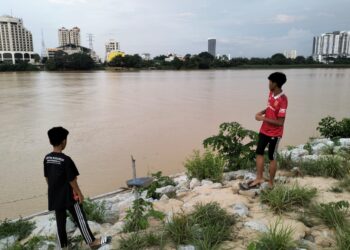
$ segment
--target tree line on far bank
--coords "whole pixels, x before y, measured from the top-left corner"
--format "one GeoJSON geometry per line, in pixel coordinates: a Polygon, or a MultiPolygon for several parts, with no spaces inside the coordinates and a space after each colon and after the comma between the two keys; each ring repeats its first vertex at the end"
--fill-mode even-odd
{"type": "MultiPolygon", "coordinates": [[[[310,56],[306,58],[303,56],[298,56],[294,59],[286,58],[283,54],[279,53],[273,55],[267,58],[260,58],[256,57],[248,58],[239,57],[230,59],[225,55],[216,58],[207,52],[203,52],[194,55],[188,54],[181,58],[174,56],[159,55],[149,60],[142,59],[140,55],[136,54],[132,55],[118,56],[114,57],[110,62],[102,64],[96,64],[89,54],[83,53],[77,53],[69,55],[61,51],[57,51],[54,58],[43,58],[41,62],[44,64],[46,70],[54,71],[55,70],[84,70],[101,69],[101,67],[115,67],[125,69],[133,68],[138,69],[173,69],[177,70],[184,69],[207,69],[230,68],[244,68],[267,67],[271,66],[294,67],[300,66],[304,67],[323,66],[321,65],[330,66],[316,61],[310,56]]],[[[17,71],[38,70],[38,67],[27,62],[22,62],[16,64],[0,63],[0,71],[17,71]]],[[[350,65],[350,58],[328,58],[327,62],[333,62],[329,65],[350,65]]]]}

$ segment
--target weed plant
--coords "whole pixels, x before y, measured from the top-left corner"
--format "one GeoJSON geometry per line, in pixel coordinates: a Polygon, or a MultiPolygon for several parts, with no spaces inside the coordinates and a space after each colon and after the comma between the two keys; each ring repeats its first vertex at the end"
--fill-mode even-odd
{"type": "Polygon", "coordinates": [[[35,228],[35,223],[26,220],[20,219],[16,221],[12,221],[5,219],[4,221],[0,222],[0,239],[1,239],[14,235],[18,236],[18,240],[21,240],[25,238],[30,235],[30,234],[35,228]]]}
{"type": "Polygon", "coordinates": [[[278,165],[280,169],[291,170],[296,166],[296,164],[291,158],[291,154],[287,155],[277,154],[277,159],[278,165]]]}
{"type": "Polygon", "coordinates": [[[350,169],[350,165],[349,162],[339,159],[341,158],[333,157],[323,157],[316,160],[308,160],[300,161],[298,164],[300,169],[303,174],[314,176],[318,176],[331,177],[338,179],[342,178],[348,174],[350,169]]]}
{"type": "Polygon", "coordinates": [[[289,250],[293,249],[297,246],[296,242],[294,242],[292,238],[292,234],[294,230],[291,227],[282,225],[280,220],[278,220],[273,224],[269,226],[268,232],[262,234],[258,240],[249,244],[248,249],[249,250],[289,250]]]}
{"type": "Polygon", "coordinates": [[[148,220],[149,217],[153,217],[161,220],[164,218],[164,214],[161,212],[154,210],[153,207],[152,203],[147,201],[142,198],[137,198],[139,199],[134,200],[133,204],[131,208],[127,210],[126,215],[125,221],[126,221],[125,225],[123,229],[124,232],[137,232],[137,231],[146,229],[149,225],[148,220]]]}
{"type": "Polygon", "coordinates": [[[290,186],[283,185],[279,184],[281,185],[277,185],[272,189],[263,191],[260,195],[260,199],[262,203],[265,203],[270,206],[271,210],[276,213],[281,213],[285,211],[289,211],[296,207],[308,206],[310,203],[312,198],[316,196],[317,191],[315,188],[311,188],[301,187],[297,184],[290,186]]]}
{"type": "Polygon", "coordinates": [[[192,244],[196,246],[200,249],[214,249],[223,241],[230,239],[230,228],[235,222],[235,218],[220,207],[218,203],[213,202],[205,205],[201,204],[197,204],[193,212],[187,215],[183,213],[174,216],[171,222],[167,223],[166,228],[167,231],[172,240],[177,244],[192,244]]]}
{"type": "Polygon", "coordinates": [[[347,221],[347,217],[349,214],[349,203],[346,201],[338,201],[340,202],[335,202],[316,204],[312,206],[311,205],[310,214],[322,220],[324,224],[328,226],[329,227],[334,228],[338,227],[343,228],[349,226],[350,226],[347,221]]]}
{"type": "Polygon", "coordinates": [[[338,184],[338,188],[345,190],[349,192],[350,192],[350,175],[346,175],[338,184]]]}
{"type": "Polygon", "coordinates": [[[155,192],[156,189],[170,185],[176,186],[175,182],[169,177],[167,176],[162,176],[162,172],[160,171],[151,174],[153,181],[148,187],[143,189],[143,190],[147,190],[147,198],[159,199],[161,195],[161,194],[155,192]]]}
{"type": "Polygon", "coordinates": [[[133,233],[126,237],[122,237],[119,241],[119,249],[122,250],[137,250],[144,249],[152,247],[159,247],[156,249],[161,249],[163,248],[165,243],[165,239],[163,234],[158,234],[151,232],[146,233],[144,234],[138,232],[134,233],[133,233]]]}
{"type": "Polygon", "coordinates": [[[200,180],[206,179],[210,179],[214,182],[220,182],[222,179],[225,163],[224,159],[221,157],[216,155],[212,152],[210,150],[206,150],[202,156],[199,151],[194,151],[193,155],[185,161],[185,167],[187,170],[187,175],[191,178],[195,177],[200,180]]]}

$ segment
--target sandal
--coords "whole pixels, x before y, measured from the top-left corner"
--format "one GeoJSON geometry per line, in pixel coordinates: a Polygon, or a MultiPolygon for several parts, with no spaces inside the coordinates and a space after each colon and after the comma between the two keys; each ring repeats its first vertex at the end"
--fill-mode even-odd
{"type": "Polygon", "coordinates": [[[241,190],[246,190],[255,189],[260,187],[261,183],[258,183],[254,185],[251,185],[251,183],[255,182],[253,181],[248,181],[250,182],[243,183],[239,183],[239,186],[241,190]]]}
{"type": "Polygon", "coordinates": [[[90,246],[91,249],[96,250],[103,246],[111,243],[112,239],[112,237],[110,236],[104,236],[100,238],[100,244],[92,246],[90,246]]]}

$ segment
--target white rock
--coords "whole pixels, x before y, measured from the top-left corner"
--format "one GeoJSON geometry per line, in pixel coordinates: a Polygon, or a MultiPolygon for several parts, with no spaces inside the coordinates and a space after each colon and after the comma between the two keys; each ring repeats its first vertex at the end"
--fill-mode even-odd
{"type": "Polygon", "coordinates": [[[195,246],[191,245],[179,245],[177,249],[178,250],[196,250],[195,246]]]}
{"type": "Polygon", "coordinates": [[[248,181],[253,180],[257,179],[256,178],[256,174],[255,173],[247,172],[244,176],[244,180],[248,181]]]}
{"type": "Polygon", "coordinates": [[[318,155],[305,155],[304,157],[303,155],[301,159],[304,161],[309,161],[309,160],[313,161],[318,160],[320,156],[318,155]]]}
{"type": "Polygon", "coordinates": [[[113,247],[109,244],[105,244],[107,245],[104,245],[97,249],[100,250],[111,250],[112,248],[113,247]]]}
{"type": "Polygon", "coordinates": [[[196,187],[201,185],[201,182],[196,178],[192,178],[192,180],[190,182],[190,189],[192,189],[196,187]]]}
{"type": "Polygon", "coordinates": [[[350,138],[341,138],[340,140],[339,138],[339,142],[341,146],[342,147],[350,147],[350,138]]]}
{"type": "Polygon", "coordinates": [[[301,157],[305,155],[308,155],[309,153],[308,151],[304,149],[295,148],[288,152],[290,152],[291,159],[292,161],[296,161],[300,160],[301,157]]]}
{"type": "Polygon", "coordinates": [[[160,201],[162,201],[169,200],[169,197],[165,194],[163,194],[160,199],[160,201]]]}
{"type": "Polygon", "coordinates": [[[316,144],[312,146],[312,154],[316,155],[320,155],[322,154],[324,149],[327,148],[327,144],[323,143],[318,143],[320,144],[316,144]]]}
{"type": "Polygon", "coordinates": [[[0,249],[7,249],[14,245],[17,240],[18,240],[18,236],[12,235],[14,236],[10,236],[5,238],[1,240],[0,241],[0,249]]]}
{"type": "Polygon", "coordinates": [[[222,188],[222,184],[220,183],[213,183],[211,186],[212,189],[218,189],[222,188]]]}
{"type": "Polygon", "coordinates": [[[261,232],[266,232],[268,231],[268,227],[263,223],[259,221],[258,221],[250,220],[252,221],[245,222],[244,225],[245,226],[254,230],[261,232]]]}
{"type": "Polygon", "coordinates": [[[74,221],[73,223],[69,217],[67,218],[66,227],[66,232],[69,233],[73,232],[75,231],[77,227],[76,226],[74,223],[74,221]]]}
{"type": "Polygon", "coordinates": [[[326,144],[331,141],[329,138],[315,138],[317,139],[312,139],[310,143],[313,145],[319,144],[321,143],[326,144]]]}
{"type": "Polygon", "coordinates": [[[108,235],[114,235],[119,233],[123,231],[125,224],[125,222],[124,221],[120,221],[116,223],[105,232],[108,235]]]}
{"type": "Polygon", "coordinates": [[[40,216],[35,217],[29,221],[36,223],[35,224],[36,228],[32,231],[30,236],[32,237],[35,236],[55,236],[56,234],[57,229],[56,222],[54,214],[50,214],[46,215],[40,216]]]}
{"type": "Polygon", "coordinates": [[[184,184],[182,183],[187,183],[189,181],[187,176],[186,175],[182,175],[182,176],[177,177],[172,180],[176,183],[176,185],[184,184]]]}
{"type": "Polygon", "coordinates": [[[248,216],[249,212],[249,210],[246,206],[246,205],[242,203],[238,203],[233,206],[233,213],[236,214],[241,217],[244,217],[248,216]]]}
{"type": "Polygon", "coordinates": [[[208,186],[213,184],[213,182],[209,180],[205,180],[207,179],[201,181],[201,183],[202,186],[208,186]]]}
{"type": "Polygon", "coordinates": [[[165,194],[174,193],[176,192],[176,188],[174,186],[170,185],[167,186],[159,188],[156,189],[155,192],[161,194],[165,194]]]}

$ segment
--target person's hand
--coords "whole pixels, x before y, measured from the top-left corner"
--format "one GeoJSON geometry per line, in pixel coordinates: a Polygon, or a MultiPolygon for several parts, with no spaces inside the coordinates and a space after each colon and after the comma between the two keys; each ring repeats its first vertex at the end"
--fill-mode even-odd
{"type": "Polygon", "coordinates": [[[257,113],[255,117],[256,120],[259,121],[263,121],[264,120],[264,116],[260,113],[257,113]]]}
{"type": "Polygon", "coordinates": [[[78,196],[79,204],[82,204],[84,200],[84,197],[82,193],[79,193],[78,196]]]}

